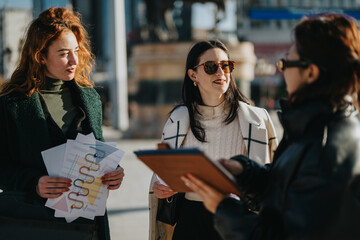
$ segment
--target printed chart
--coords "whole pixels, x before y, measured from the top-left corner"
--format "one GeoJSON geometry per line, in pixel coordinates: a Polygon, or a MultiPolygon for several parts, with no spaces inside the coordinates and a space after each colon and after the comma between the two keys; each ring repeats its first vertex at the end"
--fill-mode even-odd
{"type": "Polygon", "coordinates": [[[106,143],[96,140],[93,135],[85,136],[79,133],[75,140],[68,140],[67,143],[47,150],[42,152],[43,158],[49,174],[49,176],[58,176],[72,179],[72,185],[69,191],[62,194],[59,198],[53,199],[48,199],[45,205],[46,206],[55,210],[55,217],[64,217],[67,222],[71,222],[79,217],[93,219],[97,216],[102,216],[105,214],[106,202],[108,195],[108,191],[107,186],[101,183],[101,178],[104,174],[115,170],[124,154],[124,152],[113,145],[115,144],[106,143]]]}

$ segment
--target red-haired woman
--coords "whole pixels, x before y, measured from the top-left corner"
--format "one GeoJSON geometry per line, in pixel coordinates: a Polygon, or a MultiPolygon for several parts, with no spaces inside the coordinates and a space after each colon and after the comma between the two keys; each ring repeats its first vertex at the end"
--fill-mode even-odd
{"type": "MultiPolygon", "coordinates": [[[[0,149],[1,153],[0,188],[4,191],[0,195],[0,217],[8,229],[12,222],[6,222],[7,217],[18,218],[15,226],[29,226],[33,231],[26,232],[13,231],[11,239],[17,239],[18,234],[26,235],[30,239],[105,239],[110,239],[107,217],[97,217],[93,220],[79,219],[69,224],[65,223],[63,219],[54,217],[54,211],[44,206],[46,198],[56,198],[68,190],[71,183],[71,179],[47,176],[47,172],[41,156],[42,151],[66,142],[69,139],[74,139],[78,133],[88,134],[93,132],[97,140],[103,140],[101,126],[102,116],[100,100],[89,77],[93,64],[93,56],[90,50],[90,43],[87,33],[82,25],[79,14],[63,8],[50,8],[40,14],[38,18],[33,21],[28,29],[19,64],[9,81],[4,83],[1,87],[0,108],[0,149]],[[37,235],[30,235],[35,231],[37,235]]],[[[103,176],[102,183],[108,185],[108,189],[118,189],[124,176],[123,169],[120,168],[103,176]]],[[[0,236],[5,233],[1,231],[0,236]]]]}

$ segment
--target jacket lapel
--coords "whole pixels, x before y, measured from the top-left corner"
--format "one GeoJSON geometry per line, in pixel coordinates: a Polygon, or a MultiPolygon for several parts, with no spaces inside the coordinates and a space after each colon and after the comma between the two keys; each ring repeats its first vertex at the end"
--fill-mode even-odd
{"type": "Polygon", "coordinates": [[[246,103],[240,102],[240,109],[238,112],[238,116],[240,127],[248,154],[249,158],[264,164],[266,159],[268,148],[267,132],[266,127],[264,122],[256,112],[248,107],[246,103]]]}
{"type": "Polygon", "coordinates": [[[51,147],[51,142],[46,121],[38,93],[35,93],[29,98],[25,96],[17,95],[9,97],[7,101],[8,107],[12,116],[12,118],[15,122],[19,133],[19,145],[28,154],[31,152],[35,155],[37,155],[42,151],[51,147]],[[28,140],[30,136],[34,136],[35,142],[28,140]]]}
{"type": "Polygon", "coordinates": [[[79,98],[79,102],[81,106],[84,110],[86,114],[89,125],[91,129],[95,136],[95,138],[103,141],[102,130],[101,125],[102,127],[102,114],[101,110],[102,108],[100,99],[98,94],[96,94],[95,90],[92,88],[82,88],[78,86],[74,83],[76,91],[78,94],[79,98]]]}
{"type": "Polygon", "coordinates": [[[168,143],[171,148],[179,148],[183,142],[188,131],[190,126],[189,120],[189,116],[188,111],[186,107],[179,107],[171,114],[169,118],[165,124],[162,137],[162,141],[168,143]]]}
{"type": "MultiPolygon", "coordinates": [[[[248,153],[248,157],[262,164],[270,162],[269,156],[268,141],[268,136],[267,131],[264,120],[261,117],[256,111],[255,108],[250,108],[246,103],[240,102],[240,108],[238,112],[240,127],[245,144],[246,149],[248,153]]],[[[179,148],[184,140],[189,129],[190,125],[188,112],[186,107],[180,107],[173,112],[165,124],[162,139],[162,141],[167,142],[171,148],[179,148]]]]}

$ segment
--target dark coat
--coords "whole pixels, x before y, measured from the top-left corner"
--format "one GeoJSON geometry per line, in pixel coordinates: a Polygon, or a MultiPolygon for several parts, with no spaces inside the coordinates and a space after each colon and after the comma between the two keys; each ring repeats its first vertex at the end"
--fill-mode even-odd
{"type": "MultiPolygon", "coordinates": [[[[0,195],[0,214],[2,221],[6,221],[7,217],[23,219],[26,226],[26,219],[40,223],[37,225],[53,224],[50,229],[58,230],[60,235],[52,236],[45,239],[54,239],[55,236],[61,238],[61,233],[68,229],[69,231],[82,229],[91,231],[97,227],[102,239],[110,239],[107,216],[103,217],[96,217],[95,221],[84,219],[80,219],[66,225],[64,218],[54,218],[54,210],[48,208],[44,206],[46,200],[38,196],[36,192],[36,186],[40,177],[48,174],[40,152],[57,145],[56,140],[60,139],[54,136],[53,130],[49,127],[49,118],[46,118],[47,113],[41,102],[41,98],[38,93],[34,93],[30,98],[22,94],[14,92],[6,96],[0,97],[0,150],[2,154],[0,156],[0,187],[3,191],[0,195]]],[[[86,134],[93,132],[97,140],[103,140],[101,125],[102,121],[102,113],[101,102],[99,96],[93,88],[80,88],[72,81],[71,88],[75,96],[74,103],[84,111],[86,118],[81,123],[82,133],[86,134]]],[[[40,239],[40,232],[36,239],[40,239]]],[[[33,228],[40,227],[34,225],[33,228]]]]}
{"type": "Polygon", "coordinates": [[[236,157],[244,165],[244,172],[237,179],[244,197],[260,204],[260,211],[259,215],[248,211],[248,205],[243,201],[238,201],[228,198],[221,202],[216,212],[214,220],[216,228],[224,239],[307,239],[360,239],[359,225],[360,221],[360,119],[359,114],[353,106],[349,105],[335,112],[329,107],[319,102],[312,102],[293,109],[288,109],[284,106],[280,119],[284,128],[284,137],[275,154],[272,165],[262,166],[244,157],[236,157]]]}

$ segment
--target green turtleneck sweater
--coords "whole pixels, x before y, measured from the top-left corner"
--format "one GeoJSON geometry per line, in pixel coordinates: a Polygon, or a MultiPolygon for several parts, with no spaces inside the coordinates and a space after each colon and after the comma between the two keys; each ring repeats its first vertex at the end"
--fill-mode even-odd
{"type": "Polygon", "coordinates": [[[41,94],[45,102],[49,112],[51,116],[55,122],[60,128],[65,135],[69,128],[76,115],[77,109],[73,102],[70,89],[68,84],[62,80],[54,79],[47,77],[44,85],[40,89],[41,94]]]}

